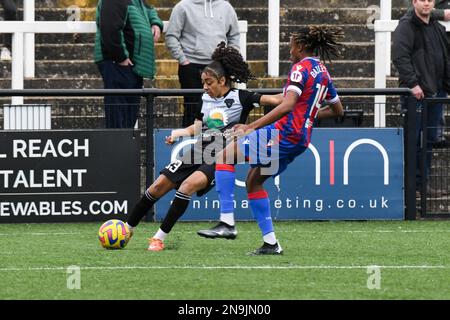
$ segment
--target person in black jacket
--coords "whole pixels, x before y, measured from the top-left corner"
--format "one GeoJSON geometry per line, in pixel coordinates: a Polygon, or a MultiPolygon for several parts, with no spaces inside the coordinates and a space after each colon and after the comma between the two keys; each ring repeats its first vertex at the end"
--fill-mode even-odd
{"type": "MultiPolygon", "coordinates": [[[[406,15],[401,18],[393,36],[393,62],[399,73],[399,87],[406,87],[411,89],[414,96],[417,100],[417,110],[422,109],[422,100],[426,97],[446,97],[450,87],[450,69],[448,43],[444,27],[437,21],[431,18],[431,13],[434,7],[434,0],[413,0],[414,12],[406,15]]],[[[438,128],[442,115],[442,104],[428,105],[427,112],[427,141],[426,145],[427,157],[424,181],[418,168],[417,172],[417,191],[427,181],[430,169],[432,144],[437,141],[438,128]]],[[[421,122],[421,113],[417,113],[417,132],[418,156],[420,153],[420,135],[422,131],[421,122]]],[[[420,162],[418,157],[417,165],[419,169],[420,162]]],[[[403,104],[407,100],[403,99],[403,104]]]]}
{"type": "MultiPolygon", "coordinates": [[[[441,0],[436,2],[435,8],[431,11],[431,19],[442,21],[450,21],[450,1],[446,0],[441,0]]],[[[436,140],[433,144],[433,148],[450,148],[450,141],[447,140],[444,135],[444,129],[446,125],[445,115],[443,107],[439,125],[437,128],[437,133],[436,140]]],[[[412,15],[415,9],[411,4],[408,10],[408,14],[412,15]]],[[[447,38],[450,44],[450,32],[447,32],[447,38]]]]}

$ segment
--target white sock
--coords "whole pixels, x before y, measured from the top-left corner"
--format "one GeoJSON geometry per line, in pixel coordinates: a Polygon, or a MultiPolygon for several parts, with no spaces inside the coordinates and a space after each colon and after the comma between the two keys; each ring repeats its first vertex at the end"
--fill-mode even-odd
{"type": "Polygon", "coordinates": [[[133,227],[126,222],[126,224],[131,232],[132,231],[133,231],[135,227],[133,227]]]}
{"type": "Polygon", "coordinates": [[[231,226],[235,226],[234,213],[221,213],[220,216],[220,221],[225,223],[231,226]]]}
{"type": "Polygon", "coordinates": [[[276,244],[277,242],[274,231],[269,233],[263,236],[263,238],[264,242],[265,242],[272,245],[276,244]]]}
{"type": "Polygon", "coordinates": [[[155,233],[154,238],[156,238],[162,241],[164,241],[166,237],[168,234],[161,230],[161,229],[157,229],[159,230],[155,233]]]}

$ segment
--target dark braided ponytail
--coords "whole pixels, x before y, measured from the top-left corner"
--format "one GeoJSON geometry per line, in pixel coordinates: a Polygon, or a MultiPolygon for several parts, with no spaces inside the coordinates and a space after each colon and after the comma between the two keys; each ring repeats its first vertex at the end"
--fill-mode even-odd
{"type": "Polygon", "coordinates": [[[242,83],[247,83],[252,77],[248,64],[243,58],[239,51],[235,47],[226,46],[225,42],[221,42],[217,47],[213,53],[212,58],[214,61],[205,68],[204,71],[212,74],[218,79],[223,76],[227,79],[227,84],[231,86],[231,82],[242,83]]]}
{"type": "Polygon", "coordinates": [[[292,34],[293,41],[298,44],[303,44],[307,51],[311,52],[315,55],[320,57],[321,59],[331,61],[331,57],[339,57],[339,51],[338,47],[343,45],[338,43],[338,40],[342,38],[344,34],[342,28],[338,27],[325,26],[321,25],[312,25],[303,28],[297,32],[292,34]]]}

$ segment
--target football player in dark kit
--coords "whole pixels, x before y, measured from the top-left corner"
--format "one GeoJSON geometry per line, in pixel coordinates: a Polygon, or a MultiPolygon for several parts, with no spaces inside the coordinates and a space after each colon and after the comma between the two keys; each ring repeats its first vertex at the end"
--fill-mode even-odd
{"type": "Polygon", "coordinates": [[[186,128],[173,130],[170,136],[166,137],[166,144],[172,144],[180,137],[200,135],[199,139],[190,152],[188,152],[161,171],[159,176],[147,190],[141,199],[136,205],[127,219],[127,223],[132,233],[140,221],[158,200],[173,188],[177,190],[175,197],[159,229],[149,241],[148,251],[160,251],[164,249],[164,240],[177,221],[185,212],[194,193],[200,196],[205,194],[214,186],[215,172],[215,153],[224,148],[234,137],[226,135],[236,123],[245,123],[250,112],[255,106],[264,105],[276,105],[282,102],[282,95],[261,95],[257,93],[232,87],[233,82],[238,83],[245,83],[250,79],[251,75],[248,65],[238,50],[232,47],[227,47],[223,41],[218,46],[212,56],[213,62],[206,67],[201,76],[205,92],[202,97],[202,106],[194,124],[186,128]]]}

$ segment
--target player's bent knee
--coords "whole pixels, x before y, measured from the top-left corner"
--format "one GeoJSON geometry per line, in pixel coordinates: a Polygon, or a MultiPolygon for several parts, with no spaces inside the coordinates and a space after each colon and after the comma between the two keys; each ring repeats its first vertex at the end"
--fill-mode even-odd
{"type": "Polygon", "coordinates": [[[149,193],[152,195],[156,197],[160,197],[164,195],[166,193],[174,187],[168,183],[166,183],[162,181],[155,181],[148,189],[149,193]]]}
{"type": "Polygon", "coordinates": [[[195,181],[191,181],[185,180],[181,185],[178,190],[183,193],[186,194],[191,195],[202,188],[200,184],[201,183],[199,183],[195,181]]]}
{"type": "Polygon", "coordinates": [[[200,172],[197,171],[182,183],[178,190],[179,191],[184,193],[190,195],[207,187],[208,183],[208,180],[204,173],[200,172]]]}

